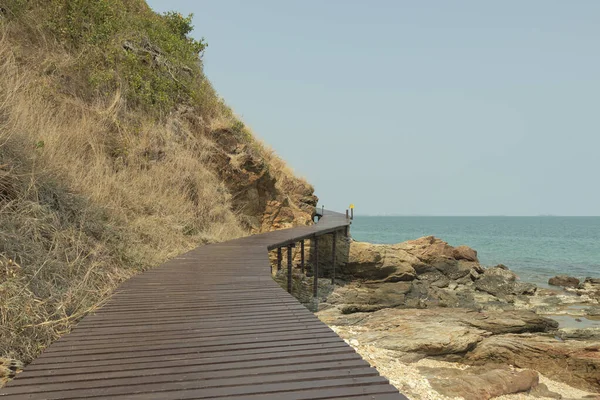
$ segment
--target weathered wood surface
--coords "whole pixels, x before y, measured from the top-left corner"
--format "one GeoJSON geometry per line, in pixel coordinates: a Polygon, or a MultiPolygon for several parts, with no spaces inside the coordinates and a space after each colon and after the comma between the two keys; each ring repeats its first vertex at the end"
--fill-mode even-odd
{"type": "Polygon", "coordinates": [[[0,392],[2,399],[213,399],[406,399],[372,368],[348,345],[272,279],[268,250],[346,228],[349,222],[343,214],[326,212],[317,225],[271,232],[198,248],[125,282],[104,306],[81,321],[72,332],[53,344],[0,392]]]}

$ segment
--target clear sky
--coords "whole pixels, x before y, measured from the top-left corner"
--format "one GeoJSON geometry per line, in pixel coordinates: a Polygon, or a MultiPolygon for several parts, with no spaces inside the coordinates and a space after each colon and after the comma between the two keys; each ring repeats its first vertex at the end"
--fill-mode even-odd
{"type": "Polygon", "coordinates": [[[195,37],[205,37],[209,45],[204,55],[205,71],[219,93],[255,133],[274,148],[298,174],[309,179],[326,208],[345,210],[351,201],[359,214],[491,215],[600,215],[600,51],[600,0],[417,1],[267,0],[148,0],[156,11],[176,10],[185,14],[194,13],[195,37]]]}

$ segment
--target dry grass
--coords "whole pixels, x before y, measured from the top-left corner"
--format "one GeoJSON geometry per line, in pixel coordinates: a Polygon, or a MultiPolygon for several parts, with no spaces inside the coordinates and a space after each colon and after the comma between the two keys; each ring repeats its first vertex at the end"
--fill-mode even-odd
{"type": "MultiPolygon", "coordinates": [[[[247,234],[247,229],[266,230],[295,223],[310,224],[315,202],[310,184],[296,177],[288,166],[246,128],[216,94],[209,81],[204,78],[199,57],[191,60],[189,52],[167,54],[174,65],[187,66],[179,71],[189,85],[173,85],[173,75],[132,52],[123,57],[122,41],[151,37],[166,48],[189,49],[190,41],[170,32],[164,18],[153,14],[143,0],[105,2],[111,10],[123,4],[132,27],[110,24],[110,43],[87,41],[66,46],[60,33],[65,29],[74,39],[99,27],[88,21],[80,26],[69,25],[61,12],[52,14],[53,6],[72,4],[64,0],[54,2],[9,0],[0,9],[0,385],[23,365],[35,358],[43,349],[74,326],[83,316],[101,305],[121,282],[178,254],[202,244],[221,241],[247,234]],[[163,101],[152,106],[157,91],[137,91],[132,85],[141,77],[163,88],[163,101]],[[260,192],[248,182],[248,175],[265,183],[260,192]],[[102,84],[94,86],[89,77],[98,78],[102,84]],[[244,170],[244,163],[252,164],[253,171],[244,170]],[[257,193],[259,200],[246,194],[257,193]],[[232,141],[235,151],[227,150],[232,141]]],[[[102,16],[102,7],[96,7],[97,16],[102,16]]]]}
{"type": "Polygon", "coordinates": [[[56,94],[53,78],[39,73],[38,66],[72,62],[70,54],[54,52],[37,65],[25,65],[14,57],[16,47],[5,34],[0,41],[0,225],[0,355],[29,362],[46,346],[71,328],[76,321],[99,305],[119,283],[131,276],[199,244],[224,240],[245,234],[230,206],[230,195],[209,165],[213,143],[175,116],[160,123],[145,122],[142,116],[128,111],[118,92],[90,104],[71,96],[56,94]]]}

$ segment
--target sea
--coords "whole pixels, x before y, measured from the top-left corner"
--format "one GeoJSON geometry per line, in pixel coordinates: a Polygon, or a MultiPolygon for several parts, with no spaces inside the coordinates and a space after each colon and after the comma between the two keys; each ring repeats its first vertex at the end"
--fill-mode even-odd
{"type": "Polygon", "coordinates": [[[486,266],[504,264],[516,273],[522,281],[534,283],[545,288],[549,278],[559,274],[564,274],[580,278],[591,277],[600,277],[600,217],[561,217],[557,216],[513,217],[496,216],[484,217],[385,216],[355,216],[351,230],[354,240],[385,244],[392,244],[431,235],[438,237],[453,246],[466,245],[476,250],[481,263],[486,266]]]}

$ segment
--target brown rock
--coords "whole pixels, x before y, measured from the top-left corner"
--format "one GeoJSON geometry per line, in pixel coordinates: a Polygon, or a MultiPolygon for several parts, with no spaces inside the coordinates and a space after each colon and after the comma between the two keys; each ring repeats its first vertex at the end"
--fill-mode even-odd
{"type": "Polygon", "coordinates": [[[542,398],[558,399],[562,399],[562,395],[559,394],[551,391],[549,389],[545,384],[541,383],[529,391],[529,394],[535,397],[542,398]]]}
{"type": "Polygon", "coordinates": [[[505,298],[512,295],[532,295],[536,292],[537,288],[535,285],[516,281],[516,275],[510,271],[505,270],[498,268],[485,269],[484,274],[475,281],[475,285],[476,289],[501,298],[505,298]]]}
{"type": "Polygon", "coordinates": [[[427,236],[414,240],[401,243],[397,245],[399,248],[404,250],[415,256],[423,262],[428,263],[441,258],[452,259],[454,255],[454,248],[447,243],[433,236],[427,236]]]}
{"type": "Polygon", "coordinates": [[[548,282],[550,285],[564,287],[574,287],[572,288],[578,287],[580,283],[579,279],[565,275],[559,275],[554,277],[550,278],[548,282]]]}
{"type": "Polygon", "coordinates": [[[457,259],[458,260],[462,260],[478,262],[477,252],[473,249],[467,246],[462,245],[455,248],[454,247],[453,254],[453,258],[457,259]]]}
{"type": "Polygon", "coordinates": [[[539,377],[537,372],[531,370],[517,371],[511,370],[507,368],[503,369],[493,369],[469,368],[464,370],[447,368],[427,368],[421,367],[419,369],[428,379],[433,389],[445,396],[452,397],[458,397],[468,400],[486,400],[503,395],[530,391],[533,388],[537,387],[539,383],[539,377]]]}
{"type": "Polygon", "coordinates": [[[421,263],[418,259],[405,251],[390,245],[378,245],[362,242],[351,242],[348,261],[341,269],[344,274],[350,275],[355,278],[360,279],[388,282],[409,281],[415,279],[416,275],[413,265],[421,263]]]}
{"type": "Polygon", "coordinates": [[[242,223],[253,232],[263,232],[300,225],[311,225],[318,199],[314,195],[312,186],[288,173],[281,173],[281,168],[273,168],[279,162],[275,159],[268,160],[249,145],[244,143],[235,132],[228,128],[214,130],[210,135],[216,146],[211,156],[211,163],[214,170],[225,185],[229,192],[235,194],[232,199],[233,208],[238,212],[242,223]]]}
{"type": "Polygon", "coordinates": [[[466,356],[465,360],[472,364],[503,363],[514,365],[520,368],[533,368],[552,379],[561,381],[584,390],[600,391],[600,342],[584,342],[573,340],[558,340],[552,337],[508,334],[489,337],[484,339],[477,347],[466,356]]]}
{"type": "Polygon", "coordinates": [[[517,280],[517,275],[513,272],[509,270],[506,266],[500,264],[494,267],[487,268],[483,271],[484,275],[491,276],[497,276],[508,282],[513,282],[517,280]]]}
{"type": "Polygon", "coordinates": [[[346,311],[355,310],[370,311],[387,307],[396,307],[404,304],[406,295],[411,289],[410,282],[396,282],[398,283],[374,284],[363,284],[351,283],[337,289],[327,298],[327,303],[335,305],[343,305],[347,306],[346,311]]]}
{"type": "Polygon", "coordinates": [[[421,274],[430,274],[425,280],[431,280],[431,273],[440,272],[448,278],[443,280],[435,279],[441,287],[448,286],[445,282],[449,279],[456,280],[472,275],[476,276],[484,271],[477,261],[477,253],[466,246],[461,246],[454,248],[443,241],[432,236],[393,245],[378,245],[361,242],[351,242],[347,263],[342,268],[342,272],[355,278],[383,282],[411,281],[421,274]]]}
{"type": "Polygon", "coordinates": [[[348,315],[342,314],[339,309],[331,308],[318,313],[319,318],[329,325],[357,325],[365,330],[357,338],[361,343],[370,344],[386,349],[432,355],[460,354],[472,349],[481,341],[492,334],[511,332],[531,332],[547,330],[558,324],[554,321],[538,316],[531,312],[523,311],[499,312],[501,311],[479,312],[458,308],[408,309],[383,309],[370,314],[361,313],[348,315]]]}

